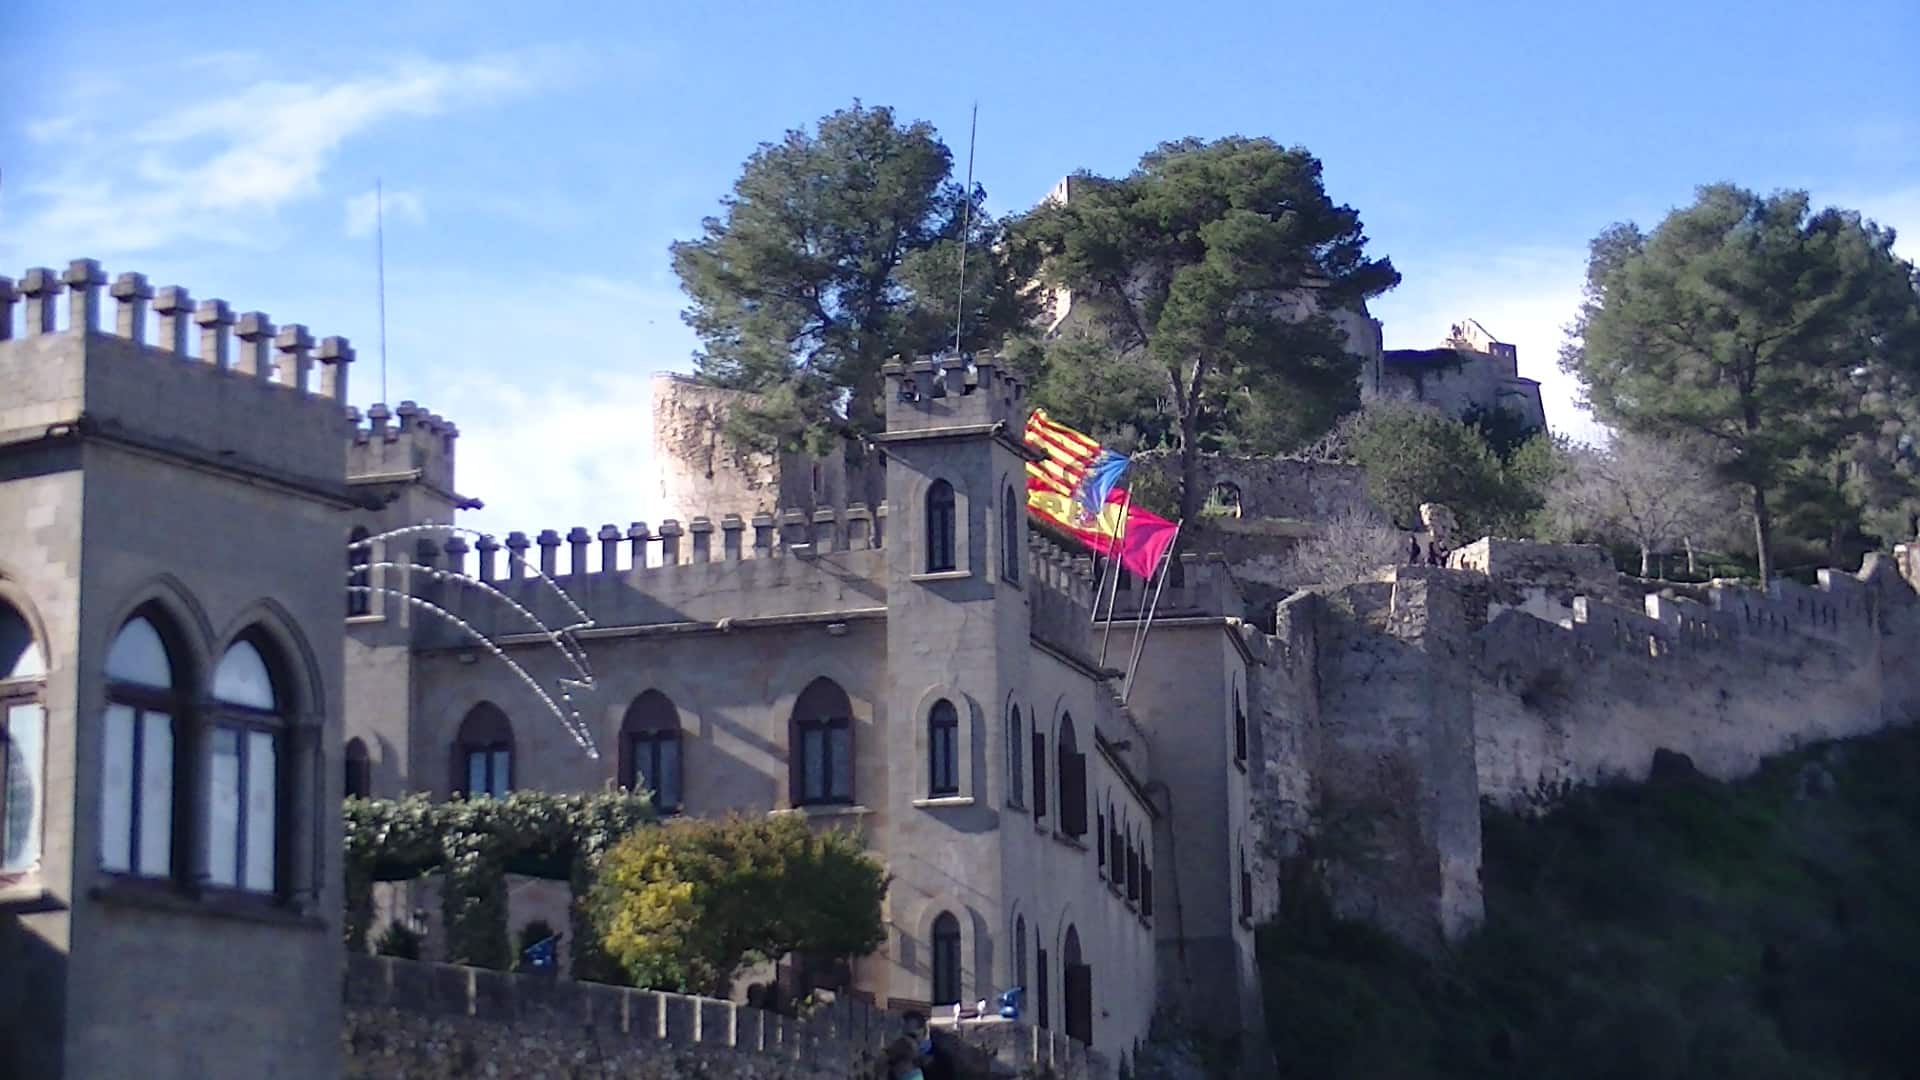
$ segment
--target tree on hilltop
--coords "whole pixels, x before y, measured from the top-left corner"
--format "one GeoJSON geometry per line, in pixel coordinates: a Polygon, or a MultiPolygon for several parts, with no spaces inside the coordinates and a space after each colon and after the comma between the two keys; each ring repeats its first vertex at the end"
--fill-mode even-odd
{"type": "Polygon", "coordinates": [[[1717,476],[1712,446],[1620,432],[1606,448],[1581,447],[1570,453],[1567,471],[1546,493],[1545,517],[1552,523],[1549,531],[1567,539],[1618,538],[1633,544],[1640,554],[1639,576],[1650,577],[1653,555],[1683,544],[1689,552],[1690,570],[1696,544],[1719,531],[1724,521],[1740,512],[1738,497],[1717,476]]]}
{"type": "MultiPolygon", "coordinates": [[[[1070,199],[1036,207],[1014,230],[1042,256],[1042,281],[1071,289],[1092,318],[1085,331],[1106,350],[1092,360],[1106,365],[1143,356],[1164,389],[1150,400],[1181,452],[1182,514],[1196,515],[1206,494],[1199,483],[1198,456],[1207,440],[1224,440],[1236,449],[1283,449],[1315,437],[1357,404],[1357,365],[1330,313],[1357,307],[1400,281],[1389,260],[1368,258],[1359,214],[1326,196],[1320,161],[1302,148],[1284,148],[1269,139],[1232,137],[1208,143],[1191,138],[1161,145],[1124,179],[1075,176],[1070,199]]],[[[1086,364],[1089,356],[1050,350],[1050,364],[1086,364]]],[[[1150,431],[1158,418],[1143,413],[1135,426],[1150,431]]]]}
{"type": "Polygon", "coordinates": [[[1805,491],[1838,450],[1862,436],[1868,423],[1862,410],[1847,407],[1852,371],[1910,373],[1920,366],[1920,306],[1911,265],[1892,254],[1893,233],[1842,209],[1812,211],[1805,191],[1762,197],[1727,183],[1701,188],[1693,205],[1674,211],[1648,235],[1629,223],[1604,230],[1591,246],[1586,297],[1561,365],[1581,378],[1599,418],[1623,429],[1658,436],[1699,436],[1714,444],[1720,475],[1745,491],[1763,583],[1773,577],[1777,504],[1789,490],[1805,491]]]}
{"type": "Polygon", "coordinates": [[[762,144],[750,157],[718,217],[704,219],[701,237],[672,244],[672,263],[692,304],[682,315],[700,339],[695,372],[708,383],[759,392],[761,403],[738,412],[728,434],[753,449],[824,447],[833,435],[874,431],[880,422],[879,368],[893,356],[929,354],[952,345],[960,296],[959,259],[963,229],[967,244],[966,295],[959,330],[967,347],[985,344],[1026,323],[1029,302],[1017,288],[999,223],[984,211],[984,189],[965,190],[952,179],[952,155],[930,124],[900,124],[889,108],[855,105],[820,119],[814,131],[789,131],[781,142],[762,144]]]}

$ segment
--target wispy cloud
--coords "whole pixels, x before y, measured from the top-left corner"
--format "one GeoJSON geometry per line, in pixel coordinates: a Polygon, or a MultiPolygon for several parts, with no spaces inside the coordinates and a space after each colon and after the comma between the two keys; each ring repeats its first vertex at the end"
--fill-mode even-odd
{"type": "Polygon", "coordinates": [[[177,109],[163,111],[164,95],[154,99],[146,113],[108,114],[101,108],[44,123],[29,135],[60,142],[60,165],[27,181],[12,202],[25,210],[8,227],[14,246],[115,253],[152,250],[184,238],[242,234],[235,221],[257,220],[295,201],[319,195],[324,170],[345,142],[392,118],[432,116],[527,91],[556,67],[554,52],[489,55],[461,62],[407,60],[376,71],[342,79],[254,82],[177,109]]]}
{"type": "Polygon", "coordinates": [[[387,191],[383,193],[369,191],[349,198],[345,205],[345,231],[349,237],[363,237],[373,232],[378,219],[383,215],[389,221],[415,223],[423,221],[425,216],[423,203],[419,194],[411,191],[387,191]]]}

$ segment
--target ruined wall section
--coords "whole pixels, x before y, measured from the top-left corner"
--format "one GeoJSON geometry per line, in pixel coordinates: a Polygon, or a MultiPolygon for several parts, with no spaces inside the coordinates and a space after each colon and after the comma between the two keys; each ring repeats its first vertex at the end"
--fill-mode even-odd
{"type": "Polygon", "coordinates": [[[1337,911],[1378,925],[1403,940],[1430,948],[1457,938],[1480,922],[1484,908],[1478,881],[1480,843],[1471,686],[1468,681],[1467,601],[1444,571],[1408,567],[1391,580],[1295,595],[1279,607],[1276,636],[1296,655],[1295,670],[1311,656],[1312,672],[1296,674],[1315,706],[1298,717],[1316,813],[1316,842],[1326,862],[1327,885],[1337,911]]]}
{"type": "Polygon", "coordinates": [[[652,458],[658,481],[658,505],[678,515],[718,506],[731,507],[747,514],[797,508],[809,514],[821,508],[843,509],[855,504],[876,505],[884,496],[884,472],[880,457],[847,443],[822,456],[744,450],[730,442],[725,431],[729,417],[757,399],[753,393],[705,385],[679,373],[656,374],[652,388],[652,458]]]}

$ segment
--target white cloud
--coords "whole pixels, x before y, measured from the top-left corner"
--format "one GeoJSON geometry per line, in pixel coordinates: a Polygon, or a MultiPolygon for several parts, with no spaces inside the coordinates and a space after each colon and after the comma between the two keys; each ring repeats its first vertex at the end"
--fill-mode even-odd
{"type": "Polygon", "coordinates": [[[377,218],[383,215],[387,222],[419,223],[425,219],[422,199],[417,193],[409,191],[388,191],[381,193],[368,191],[345,200],[345,232],[350,237],[364,237],[374,232],[377,218]]]}
{"type": "Polygon", "coordinates": [[[543,81],[555,54],[530,52],[489,56],[453,63],[415,59],[359,76],[299,82],[264,80],[179,108],[167,109],[168,94],[151,95],[146,114],[83,116],[64,117],[32,133],[62,143],[61,166],[33,177],[9,201],[27,211],[9,224],[10,248],[21,250],[83,250],[99,255],[151,250],[188,237],[245,237],[244,223],[319,193],[323,170],[346,141],[392,118],[430,116],[526,90],[543,81]]]}

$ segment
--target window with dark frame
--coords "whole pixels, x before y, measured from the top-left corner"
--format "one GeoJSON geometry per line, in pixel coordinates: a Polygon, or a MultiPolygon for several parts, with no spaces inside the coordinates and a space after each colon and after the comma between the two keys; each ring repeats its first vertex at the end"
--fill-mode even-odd
{"type": "Polygon", "coordinates": [[[1034,998],[1037,1023],[1041,1029],[1050,1029],[1050,1015],[1048,953],[1045,948],[1036,948],[1035,987],[1034,998]]]}
{"type": "Polygon", "coordinates": [[[853,754],[851,704],[844,691],[833,680],[822,677],[811,683],[796,702],[792,724],[793,734],[792,788],[794,805],[823,805],[853,803],[853,754]]]}
{"type": "Polygon", "coordinates": [[[101,789],[101,866],[106,872],[151,878],[167,878],[175,874],[175,796],[181,759],[175,753],[177,724],[185,700],[173,656],[155,622],[159,615],[139,614],[124,624],[110,647],[105,667],[107,705],[103,725],[103,769],[101,789]]]}
{"type": "Polygon", "coordinates": [[[369,566],[372,561],[372,545],[364,543],[370,535],[366,527],[355,527],[350,533],[347,557],[348,580],[347,613],[349,617],[365,616],[371,613],[370,571],[369,566]]]}
{"type": "Polygon", "coordinates": [[[1032,763],[1033,813],[1036,821],[1046,818],[1048,801],[1045,735],[1039,729],[1036,721],[1036,729],[1032,734],[1032,763]]]}
{"type": "Polygon", "coordinates": [[[1020,580],[1020,565],[1024,555],[1020,542],[1020,526],[1024,511],[1024,499],[1017,500],[1014,488],[1009,484],[1004,490],[1002,514],[1003,533],[1001,546],[1002,550],[1002,575],[1008,582],[1017,584],[1020,580]]]}
{"type": "Polygon", "coordinates": [[[504,798],[513,788],[513,737],[510,723],[504,712],[489,702],[482,702],[471,709],[462,723],[456,743],[456,772],[452,789],[468,798],[504,798]]]}
{"type": "Polygon", "coordinates": [[[929,489],[926,499],[926,572],[933,573],[956,570],[956,518],[955,495],[952,485],[944,480],[936,480],[929,489]]]}
{"type": "Polygon", "coordinates": [[[1247,718],[1239,691],[1236,687],[1233,695],[1234,713],[1234,729],[1235,759],[1242,762],[1246,761],[1248,754],[1248,733],[1247,718]]]}
{"type": "Polygon", "coordinates": [[[10,605],[0,600],[0,876],[28,871],[38,865],[42,851],[41,820],[45,763],[44,656],[24,617],[10,605]]]}
{"type": "Polygon", "coordinates": [[[1070,714],[1063,714],[1059,733],[1056,739],[1057,768],[1059,775],[1060,827],[1062,832],[1073,837],[1083,837],[1087,830],[1087,800],[1085,770],[1085,755],[1078,751],[1073,722],[1070,714]]]}
{"type": "Polygon", "coordinates": [[[287,823],[281,802],[284,790],[286,702],[262,649],[264,639],[243,637],[228,649],[214,671],[207,784],[208,808],[206,843],[208,881],[213,886],[260,894],[281,892],[280,837],[287,823]]]}
{"type": "Polygon", "coordinates": [[[961,994],[961,938],[959,922],[951,912],[942,912],[934,921],[931,937],[932,953],[932,990],[930,1003],[935,1006],[951,1005],[959,1002],[961,994]]]}
{"type": "Polygon", "coordinates": [[[1016,704],[1009,707],[1007,739],[1008,769],[1007,790],[1009,804],[1017,807],[1022,804],[1025,781],[1023,763],[1025,744],[1021,710],[1016,704]]]}
{"type": "Polygon", "coordinates": [[[621,784],[631,791],[651,791],[654,808],[665,815],[678,812],[683,804],[684,778],[684,756],[683,737],[677,709],[666,695],[651,689],[641,694],[628,708],[622,722],[621,784]]]}
{"type": "Polygon", "coordinates": [[[364,741],[356,736],[347,742],[344,754],[344,796],[350,798],[367,798],[371,796],[371,764],[369,752],[364,741]]]}
{"type": "Polygon", "coordinates": [[[1015,930],[1015,987],[1027,987],[1027,931],[1024,915],[1016,917],[1015,930]]]}
{"type": "Polygon", "coordinates": [[[941,699],[931,709],[928,720],[929,780],[928,792],[932,797],[951,796],[959,794],[958,716],[956,707],[949,700],[941,699]]]}

